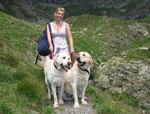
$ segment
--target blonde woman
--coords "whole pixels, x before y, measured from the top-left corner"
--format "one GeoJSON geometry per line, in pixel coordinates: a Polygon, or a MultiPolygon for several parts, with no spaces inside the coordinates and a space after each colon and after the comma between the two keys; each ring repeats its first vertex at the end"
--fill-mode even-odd
{"type": "Polygon", "coordinates": [[[56,8],[55,12],[54,13],[54,21],[49,23],[51,24],[52,37],[52,40],[49,32],[49,28],[47,24],[47,32],[48,40],[50,48],[49,49],[50,51],[54,51],[55,56],[58,53],[62,52],[66,53],[70,58],[70,56],[67,43],[66,39],[66,35],[67,35],[69,40],[71,50],[70,48],[70,51],[71,53],[74,52],[73,45],[73,41],[71,32],[69,24],[63,21],[64,13],[65,13],[65,9],[63,8],[56,8]],[[53,39],[54,46],[53,48],[52,41],[53,39]]]}

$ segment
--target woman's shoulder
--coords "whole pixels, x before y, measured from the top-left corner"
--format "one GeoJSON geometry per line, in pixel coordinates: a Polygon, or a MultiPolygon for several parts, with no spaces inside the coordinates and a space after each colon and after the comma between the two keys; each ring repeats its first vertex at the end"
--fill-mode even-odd
{"type": "Polygon", "coordinates": [[[47,22],[46,24],[48,27],[49,23],[51,26],[52,22],[47,22]]]}
{"type": "Polygon", "coordinates": [[[62,22],[67,26],[65,27],[69,26],[69,23],[66,22],[62,22]]]}
{"type": "Polygon", "coordinates": [[[50,23],[49,21],[49,24],[53,24],[54,22],[55,21],[51,21],[50,23]]]}

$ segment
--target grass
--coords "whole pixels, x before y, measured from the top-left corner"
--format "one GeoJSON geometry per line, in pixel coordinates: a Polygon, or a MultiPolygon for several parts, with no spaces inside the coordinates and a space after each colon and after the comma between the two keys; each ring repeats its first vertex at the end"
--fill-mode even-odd
{"type": "Polygon", "coordinates": [[[127,50],[129,51],[126,58],[128,60],[143,60],[143,62],[145,62],[148,63],[146,62],[150,63],[150,61],[148,60],[150,57],[150,51],[148,50],[141,50],[137,48],[141,47],[145,47],[149,48],[150,41],[150,37],[147,37],[145,38],[141,41],[136,40],[138,41],[131,41],[131,46],[129,46],[127,50]]]}
{"type": "MultiPolygon", "coordinates": [[[[0,114],[12,114],[19,113],[28,114],[32,111],[39,112],[40,114],[44,114],[55,113],[55,111],[52,107],[52,102],[48,102],[46,97],[47,93],[46,88],[44,82],[44,76],[42,68],[38,65],[34,65],[36,54],[37,56],[36,48],[38,39],[42,33],[42,32],[45,27],[45,22],[30,23],[22,21],[0,12],[0,75],[0,95],[1,99],[0,106],[0,114]]],[[[145,52],[135,53],[138,57],[129,57],[131,56],[130,52],[134,52],[137,47],[142,46],[148,46],[149,42],[149,38],[144,38],[139,32],[138,36],[140,36],[140,40],[137,41],[133,36],[133,31],[129,30],[128,25],[133,25],[135,21],[127,20],[113,19],[106,17],[94,16],[85,15],[81,16],[72,17],[65,20],[70,24],[72,29],[72,33],[74,40],[75,52],[85,51],[90,53],[93,57],[95,66],[99,66],[100,63],[108,60],[113,56],[120,56],[120,53],[123,51],[129,50],[128,57],[134,59],[141,59],[141,55],[145,61],[144,57],[149,58],[149,53],[145,52]],[[129,41],[122,46],[121,42],[118,45],[116,41],[121,39],[124,41],[129,41]]],[[[87,91],[87,95],[91,96],[93,100],[93,105],[97,110],[98,113],[103,114],[116,114],[125,113],[134,114],[139,111],[137,110],[136,105],[132,107],[125,103],[120,102],[121,98],[117,99],[113,98],[107,93],[102,92],[102,91],[95,88],[90,84],[87,91]],[[116,103],[112,103],[113,100],[116,103]]],[[[142,24],[144,27],[144,21],[140,20],[142,24]]],[[[130,100],[131,104],[136,101],[130,100]]],[[[147,24],[146,26],[149,31],[147,24]]]]}
{"type": "Polygon", "coordinates": [[[54,109],[52,107],[52,103],[48,102],[46,97],[47,93],[44,82],[44,76],[43,71],[39,66],[35,66],[33,63],[36,56],[36,41],[40,35],[40,32],[42,32],[44,26],[42,26],[34,28],[34,27],[39,25],[29,23],[16,19],[1,12],[0,13],[1,17],[0,18],[0,92],[1,101],[0,104],[0,113],[3,114],[13,114],[20,113],[27,114],[31,113],[32,110],[36,112],[39,112],[44,114],[47,113],[54,113],[54,109]],[[32,53],[27,53],[30,51],[32,53]]]}
{"type": "Polygon", "coordinates": [[[93,55],[94,60],[99,64],[101,63],[100,58],[103,62],[108,60],[113,56],[121,56],[121,53],[128,50],[129,54],[126,55],[128,59],[132,58],[134,60],[140,59],[145,57],[148,58],[149,53],[148,51],[147,55],[143,55],[143,53],[141,53],[141,57],[138,53],[135,55],[138,57],[130,57],[130,55],[134,55],[135,54],[130,54],[131,51],[131,53],[136,51],[139,46],[148,46],[149,42],[150,41],[148,36],[144,36],[135,29],[131,28],[130,30],[129,25],[134,28],[135,24],[140,22],[140,26],[148,32],[150,32],[149,27],[148,25],[144,24],[144,23],[146,19],[134,21],[128,20],[114,19],[106,17],[94,16],[85,15],[81,16],[78,16],[67,19],[67,23],[68,21],[72,27],[73,36],[75,44],[75,51],[77,52],[82,49],[84,51],[86,51],[93,55]]]}
{"type": "MultiPolygon", "coordinates": [[[[90,84],[88,86],[87,92],[86,90],[88,96],[89,95],[90,95],[92,99],[93,103],[93,105],[97,111],[98,114],[141,114],[141,112],[135,108],[136,106],[134,107],[133,105],[133,107],[129,105],[127,105],[122,102],[120,102],[120,99],[115,99],[117,98],[113,97],[106,92],[103,91],[94,87],[90,84]]],[[[123,97],[123,99],[125,98],[127,97],[123,97]]]]}
{"type": "Polygon", "coordinates": [[[114,96],[114,98],[124,102],[125,103],[131,105],[133,107],[138,107],[139,99],[136,99],[131,96],[123,94],[115,93],[111,93],[112,96],[114,96]]]}

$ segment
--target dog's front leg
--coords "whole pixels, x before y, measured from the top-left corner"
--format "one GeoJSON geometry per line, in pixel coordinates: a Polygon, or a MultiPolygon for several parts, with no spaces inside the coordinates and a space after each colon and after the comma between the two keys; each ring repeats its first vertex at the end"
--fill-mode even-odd
{"type": "Polygon", "coordinates": [[[77,93],[77,86],[76,88],[77,85],[76,84],[72,84],[72,87],[74,99],[74,108],[79,108],[79,105],[77,93]]]}
{"type": "Polygon", "coordinates": [[[87,105],[88,104],[86,100],[85,102],[85,91],[88,83],[87,83],[83,86],[81,94],[81,100],[82,104],[87,105]]]}
{"type": "Polygon", "coordinates": [[[62,98],[64,90],[64,83],[63,83],[60,88],[59,99],[59,104],[62,105],[64,104],[64,102],[62,98]]]}
{"type": "Polygon", "coordinates": [[[56,108],[58,107],[58,104],[56,92],[56,85],[52,84],[51,84],[53,95],[54,99],[54,103],[53,107],[56,108]]]}
{"type": "Polygon", "coordinates": [[[46,75],[45,77],[45,83],[47,87],[48,94],[47,97],[49,101],[51,99],[51,95],[49,85],[48,80],[46,75]]]}

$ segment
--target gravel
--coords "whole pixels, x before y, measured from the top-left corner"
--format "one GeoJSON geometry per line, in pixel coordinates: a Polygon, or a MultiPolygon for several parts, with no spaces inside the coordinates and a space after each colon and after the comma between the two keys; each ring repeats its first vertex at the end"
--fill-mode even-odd
{"type": "Polygon", "coordinates": [[[75,100],[68,101],[64,101],[64,105],[59,107],[59,108],[56,109],[56,114],[96,114],[96,110],[93,108],[91,99],[89,96],[87,99],[88,105],[86,105],[86,106],[81,104],[81,102],[79,102],[80,104],[80,108],[75,109],[74,107],[73,109],[74,101],[75,100]]]}

